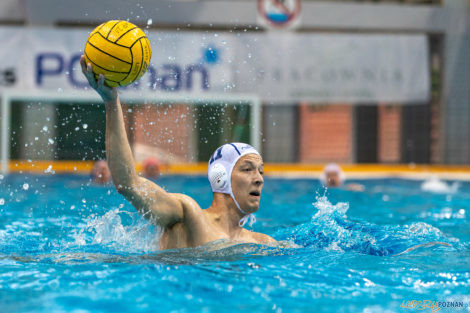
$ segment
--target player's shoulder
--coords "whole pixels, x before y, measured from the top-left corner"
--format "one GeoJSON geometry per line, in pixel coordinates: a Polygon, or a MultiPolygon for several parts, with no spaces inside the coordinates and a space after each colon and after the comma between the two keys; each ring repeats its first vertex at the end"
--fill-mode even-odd
{"type": "Polygon", "coordinates": [[[275,243],[278,242],[270,236],[262,233],[254,232],[250,232],[250,236],[257,242],[262,244],[266,244],[275,243]]]}
{"type": "Polygon", "coordinates": [[[198,203],[191,197],[187,195],[179,193],[172,193],[171,195],[177,199],[181,204],[183,208],[183,209],[187,210],[196,211],[200,211],[202,210],[198,203]]]}

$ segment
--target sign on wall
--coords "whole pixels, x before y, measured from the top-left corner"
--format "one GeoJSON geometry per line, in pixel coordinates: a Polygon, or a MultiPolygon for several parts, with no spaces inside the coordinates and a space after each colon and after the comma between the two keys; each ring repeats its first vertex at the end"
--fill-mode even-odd
{"type": "MultiPolygon", "coordinates": [[[[307,34],[283,33],[241,34],[194,32],[150,32],[148,36],[152,45],[152,61],[148,71],[139,82],[121,91],[136,89],[159,93],[209,94],[214,93],[243,93],[258,94],[263,101],[269,103],[295,103],[302,101],[317,103],[343,102],[350,103],[401,102],[426,102],[429,98],[430,89],[427,38],[423,35],[362,34],[307,34]]],[[[89,32],[79,29],[35,29],[16,27],[2,27],[0,31],[2,46],[0,50],[0,90],[14,89],[32,93],[37,90],[54,90],[62,92],[85,88],[87,83],[80,70],[79,61],[89,32]]]]}
{"type": "Polygon", "coordinates": [[[269,29],[291,29],[295,28],[300,25],[301,0],[258,0],[258,20],[261,25],[269,29]]]}

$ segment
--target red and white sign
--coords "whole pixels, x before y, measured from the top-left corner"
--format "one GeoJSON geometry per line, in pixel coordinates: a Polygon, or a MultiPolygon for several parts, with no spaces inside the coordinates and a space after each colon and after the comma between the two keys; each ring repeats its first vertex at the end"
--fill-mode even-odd
{"type": "Polygon", "coordinates": [[[276,29],[290,29],[294,28],[300,24],[301,0],[258,0],[258,19],[261,25],[269,28],[276,29]]]}

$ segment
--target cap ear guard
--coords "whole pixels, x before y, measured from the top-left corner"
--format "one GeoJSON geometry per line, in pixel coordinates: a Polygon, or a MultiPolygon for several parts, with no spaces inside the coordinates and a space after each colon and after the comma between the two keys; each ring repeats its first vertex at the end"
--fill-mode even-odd
{"type": "Polygon", "coordinates": [[[215,164],[210,170],[208,175],[210,183],[214,190],[215,189],[220,189],[218,190],[224,189],[228,182],[228,176],[227,172],[225,168],[222,164],[215,164]]]}

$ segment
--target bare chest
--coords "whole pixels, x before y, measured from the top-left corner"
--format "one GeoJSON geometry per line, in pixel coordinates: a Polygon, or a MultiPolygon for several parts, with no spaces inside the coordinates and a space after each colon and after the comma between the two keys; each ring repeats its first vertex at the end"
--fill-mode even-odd
{"type": "Polygon", "coordinates": [[[165,229],[160,240],[160,249],[174,249],[200,246],[219,239],[229,239],[229,236],[225,233],[221,231],[211,223],[204,220],[202,217],[201,220],[193,220],[177,223],[171,227],[165,229]]]}

